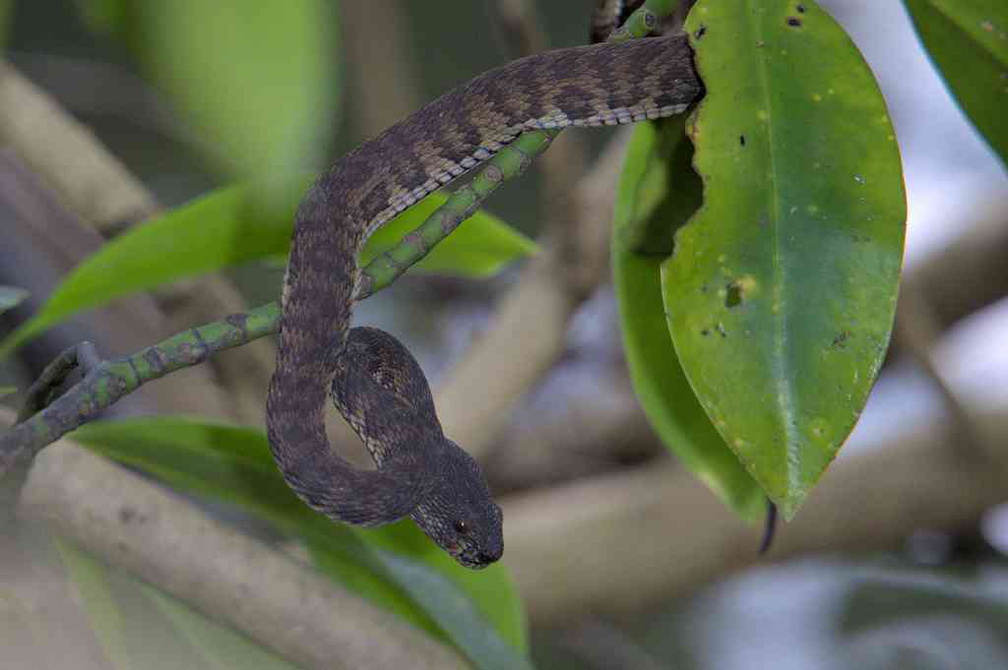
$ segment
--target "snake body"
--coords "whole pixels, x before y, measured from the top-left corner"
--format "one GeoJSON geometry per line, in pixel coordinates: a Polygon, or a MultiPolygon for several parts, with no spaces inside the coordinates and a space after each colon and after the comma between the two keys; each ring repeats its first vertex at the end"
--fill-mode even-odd
{"type": "Polygon", "coordinates": [[[375,525],[410,516],[432,539],[464,565],[479,568],[497,560],[502,553],[501,514],[475,461],[442,433],[425,376],[407,349],[392,336],[374,328],[350,328],[354,289],[360,278],[356,257],[371,231],[432,191],[484,161],[525,130],[626,123],[681,113],[701,92],[684,35],[557,50],[517,60],[480,76],[439,98],[341,159],[307,193],[297,214],[283,290],[277,366],[268,390],[267,429],[273,455],[288,484],[308,505],[343,523],[375,525]],[[370,451],[378,470],[355,469],[330,448],[322,422],[329,383],[334,402],[370,451]]]}

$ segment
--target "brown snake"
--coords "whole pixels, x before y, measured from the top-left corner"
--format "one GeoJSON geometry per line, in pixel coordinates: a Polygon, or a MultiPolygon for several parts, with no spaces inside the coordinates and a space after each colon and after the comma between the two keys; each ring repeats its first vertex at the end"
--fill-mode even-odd
{"type": "Polygon", "coordinates": [[[373,526],[409,516],[436,542],[466,567],[484,567],[502,554],[501,514],[475,461],[442,433],[425,376],[409,352],[393,336],[373,328],[350,328],[354,289],[360,277],[357,260],[362,244],[378,225],[488,158],[525,130],[627,123],[680,113],[701,94],[685,35],[673,36],[556,50],[521,59],[488,72],[451,91],[342,158],[309,191],[297,212],[290,256],[284,283],[277,367],[270,384],[267,405],[267,428],[273,455],[288,484],[307,504],[340,522],[373,526]],[[331,383],[333,401],[367,446],[378,470],[356,469],[330,449],[323,424],[326,388],[331,383]]]}

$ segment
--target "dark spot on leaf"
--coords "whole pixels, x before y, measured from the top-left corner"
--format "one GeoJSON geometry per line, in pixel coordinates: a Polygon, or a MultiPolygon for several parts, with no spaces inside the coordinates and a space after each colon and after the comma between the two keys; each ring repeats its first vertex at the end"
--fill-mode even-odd
{"type": "Polygon", "coordinates": [[[787,17],[787,25],[794,27],[801,27],[802,23],[800,19],[796,17],[787,17]]]}
{"type": "Polygon", "coordinates": [[[700,333],[703,337],[707,337],[710,333],[709,329],[705,328],[701,329],[700,333]]]}
{"type": "Polygon", "coordinates": [[[740,146],[744,147],[746,144],[746,140],[745,135],[741,135],[739,136],[739,140],[740,146]]]}
{"type": "Polygon", "coordinates": [[[796,5],[796,10],[800,13],[804,13],[806,10],[804,5],[803,4],[800,4],[796,5]]]}
{"type": "Polygon", "coordinates": [[[840,331],[835,337],[832,342],[832,346],[841,348],[845,347],[845,344],[850,335],[847,331],[840,331]]]}
{"type": "Polygon", "coordinates": [[[697,40],[701,39],[706,33],[708,27],[702,25],[695,31],[694,35],[697,40]]]}
{"type": "Polygon", "coordinates": [[[738,282],[729,282],[726,287],[725,306],[730,309],[741,304],[743,296],[741,286],[738,282]]]}

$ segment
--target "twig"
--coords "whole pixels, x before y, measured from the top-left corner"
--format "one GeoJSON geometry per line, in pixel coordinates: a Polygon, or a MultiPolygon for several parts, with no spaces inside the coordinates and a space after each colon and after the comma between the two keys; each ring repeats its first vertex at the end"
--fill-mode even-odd
{"type": "Polygon", "coordinates": [[[196,506],[145,479],[69,443],[60,443],[37,458],[22,492],[20,514],[45,521],[54,530],[116,566],[126,569],[162,590],[196,606],[207,615],[228,624],[305,668],[414,668],[435,669],[468,667],[464,661],[453,651],[408,624],[265,545],[204,515],[196,506]]]}
{"type": "Polygon", "coordinates": [[[521,134],[507,147],[494,156],[486,166],[480,170],[470,183],[459,188],[434,212],[418,227],[408,234],[393,248],[376,258],[362,269],[362,277],[354,297],[360,300],[389,285],[393,282],[477,210],[482,203],[507,180],[515,178],[524,173],[531,164],[533,157],[542,153],[556,134],[530,132],[521,134]]]}
{"type": "Polygon", "coordinates": [[[18,461],[32,457],[43,447],[95,417],[103,410],[145,383],[180,369],[201,363],[215,352],[235,347],[274,331],[279,317],[279,310],[274,302],[251,312],[235,315],[176,335],[124,359],[104,362],[90,370],[86,376],[69,391],[56,399],[44,409],[0,435],[0,478],[18,461]]]}

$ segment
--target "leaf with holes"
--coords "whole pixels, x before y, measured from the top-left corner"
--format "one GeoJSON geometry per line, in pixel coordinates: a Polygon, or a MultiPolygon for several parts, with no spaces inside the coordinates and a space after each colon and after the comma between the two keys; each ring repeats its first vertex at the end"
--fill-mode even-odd
{"type": "Polygon", "coordinates": [[[920,38],[958,102],[1003,161],[1008,162],[1008,123],[1005,110],[1008,105],[1008,3],[1004,0],[904,0],[920,38]]]}
{"type": "Polygon", "coordinates": [[[652,427],[671,451],[734,511],[747,519],[755,519],[765,510],[764,494],[714,427],[693,392],[678,360],[665,318],[660,275],[662,262],[671,254],[673,234],[700,205],[702,185],[691,167],[692,148],[683,131],[684,116],[638,126],[628,147],[617,194],[612,249],[612,264],[626,359],[635,391],[652,427]]]}
{"type": "Polygon", "coordinates": [[[697,150],[694,163],[705,182],[705,205],[677,234],[675,253],[662,267],[662,283],[670,330],[686,375],[714,425],[787,519],[793,516],[854,426],[878,372],[890,338],[902,257],[906,211],[899,155],[886,106],[868,66],[840,27],[812,2],[802,0],[724,3],[700,0],[687,19],[699,70],[708,91],[689,130],[697,150]]]}

